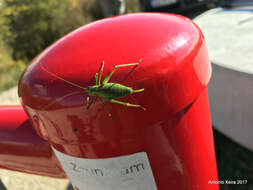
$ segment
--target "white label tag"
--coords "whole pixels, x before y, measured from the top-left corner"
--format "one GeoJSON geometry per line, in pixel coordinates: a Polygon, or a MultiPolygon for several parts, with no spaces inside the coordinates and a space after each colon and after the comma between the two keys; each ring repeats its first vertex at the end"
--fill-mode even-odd
{"type": "Polygon", "coordinates": [[[92,159],[80,158],[67,155],[62,153],[58,151],[52,147],[63,168],[73,185],[74,185],[80,190],[145,190],[157,190],[151,167],[146,153],[144,152],[137,153],[125,156],[111,158],[101,159],[92,159]]]}

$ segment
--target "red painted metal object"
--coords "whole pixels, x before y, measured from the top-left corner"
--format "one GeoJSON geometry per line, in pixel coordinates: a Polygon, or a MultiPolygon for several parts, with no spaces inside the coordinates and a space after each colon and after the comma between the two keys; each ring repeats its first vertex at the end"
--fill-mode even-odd
{"type": "Polygon", "coordinates": [[[19,84],[19,95],[26,111],[38,134],[58,151],[74,157],[94,159],[110,158],[129,155],[140,152],[146,152],[151,166],[156,185],[158,190],[164,190],[169,188],[177,190],[197,190],[218,190],[218,185],[208,184],[208,180],[217,180],[216,164],[208,101],[207,87],[211,74],[211,70],[204,38],[198,27],[190,20],[183,17],[169,14],[158,14],[144,13],[120,16],[102,20],[83,27],[62,38],[43,52],[31,63],[22,77],[19,84]],[[136,69],[125,79],[131,68],[119,68],[111,78],[111,82],[115,82],[138,89],[144,88],[144,92],[128,95],[120,100],[144,106],[146,111],[136,108],[105,102],[113,118],[113,122],[108,116],[100,102],[95,102],[89,110],[85,109],[87,93],[80,89],[56,77],[55,75],[84,87],[95,85],[94,75],[99,70],[101,62],[105,62],[103,78],[111,72],[115,65],[138,62],[142,57],[142,61],[136,69]],[[43,67],[54,74],[50,74],[41,68],[43,67]]]}
{"type": "Polygon", "coordinates": [[[0,106],[0,167],[6,169],[19,171],[29,173],[47,176],[65,178],[65,174],[62,169],[57,159],[51,149],[47,141],[44,140],[37,135],[30,122],[28,119],[27,115],[21,106],[0,106]]]}

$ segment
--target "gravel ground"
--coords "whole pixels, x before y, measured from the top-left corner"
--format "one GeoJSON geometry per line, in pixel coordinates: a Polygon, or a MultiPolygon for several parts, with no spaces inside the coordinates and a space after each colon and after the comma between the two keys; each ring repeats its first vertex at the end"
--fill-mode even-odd
{"type": "MultiPolygon", "coordinates": [[[[20,173],[22,172],[16,172],[3,169],[0,169],[0,190],[71,190],[73,189],[69,183],[69,180],[65,179],[60,179],[54,178],[35,175],[20,173]]],[[[4,92],[0,93],[0,105],[15,105],[20,104],[17,92],[17,87],[14,87],[4,92]]]]}
{"type": "Polygon", "coordinates": [[[19,101],[18,92],[17,87],[14,87],[6,91],[0,93],[0,105],[15,105],[20,104],[19,101]]]}
{"type": "Polygon", "coordinates": [[[35,175],[20,173],[22,172],[17,172],[1,169],[0,172],[0,180],[1,178],[0,186],[0,190],[67,190],[71,188],[68,188],[69,181],[65,179],[58,179],[47,177],[35,175]]]}

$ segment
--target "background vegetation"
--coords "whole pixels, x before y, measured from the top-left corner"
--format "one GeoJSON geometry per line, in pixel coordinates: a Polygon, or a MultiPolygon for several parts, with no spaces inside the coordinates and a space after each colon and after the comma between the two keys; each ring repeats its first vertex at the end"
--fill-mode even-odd
{"type": "Polygon", "coordinates": [[[21,0],[0,0],[0,26],[1,30],[0,35],[0,91],[4,90],[16,84],[27,63],[49,45],[62,36],[67,33],[87,22],[88,17],[84,16],[82,8],[81,1],[75,0],[21,0]]]}
{"type": "MultiPolygon", "coordinates": [[[[23,70],[30,61],[44,49],[62,36],[77,28],[94,20],[103,18],[98,1],[94,0],[0,0],[0,78],[0,92],[9,88],[17,84],[17,82],[23,70]]],[[[132,7],[128,7],[128,11],[139,7],[136,4],[137,0],[133,0],[131,3],[132,7]]]]}

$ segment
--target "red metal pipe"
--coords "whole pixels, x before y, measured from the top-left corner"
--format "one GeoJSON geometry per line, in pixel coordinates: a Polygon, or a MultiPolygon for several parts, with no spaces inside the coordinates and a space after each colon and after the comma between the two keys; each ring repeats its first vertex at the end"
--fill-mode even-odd
{"type": "Polygon", "coordinates": [[[198,27],[190,20],[183,17],[169,14],[159,14],[143,13],[126,15],[102,20],[83,27],[62,38],[42,53],[31,63],[22,77],[19,86],[19,95],[25,108],[34,124],[36,131],[53,146],[57,156],[73,184],[80,189],[126,189],[122,187],[137,189],[136,183],[143,185],[141,189],[145,189],[146,182],[150,182],[153,186],[152,190],[218,190],[218,185],[207,183],[213,180],[217,180],[216,166],[207,93],[207,87],[211,74],[211,68],[203,35],[198,27]],[[87,110],[85,106],[88,94],[76,85],[84,87],[95,85],[94,75],[99,70],[101,62],[105,62],[103,73],[103,78],[109,74],[116,65],[136,62],[143,58],[141,63],[125,81],[124,78],[132,68],[119,68],[112,77],[110,82],[115,82],[138,89],[144,88],[144,92],[132,94],[120,100],[145,106],[146,112],[139,108],[128,107],[104,101],[113,118],[112,122],[99,100],[87,110]],[[141,169],[136,166],[142,166],[142,172],[138,173],[141,169]],[[137,172],[133,174],[133,166],[137,172]]]}
{"type": "Polygon", "coordinates": [[[27,115],[22,107],[23,106],[0,106],[0,167],[6,169],[47,176],[65,178],[65,174],[62,169],[59,163],[51,149],[47,141],[44,140],[37,135],[30,122],[27,115]]]}

